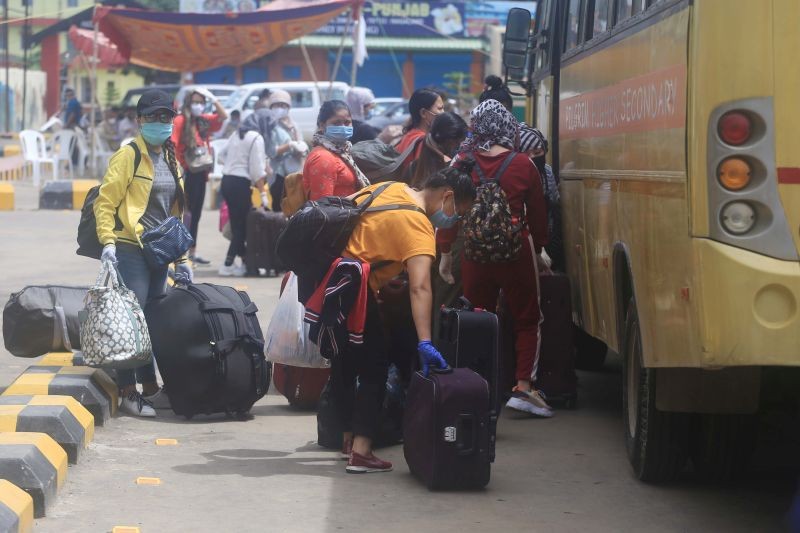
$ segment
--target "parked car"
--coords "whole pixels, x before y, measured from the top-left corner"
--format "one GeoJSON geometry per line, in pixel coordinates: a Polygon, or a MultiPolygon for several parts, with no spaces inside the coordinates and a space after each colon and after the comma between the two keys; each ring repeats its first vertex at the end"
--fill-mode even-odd
{"type": "Polygon", "coordinates": [[[390,125],[401,125],[406,123],[410,116],[408,109],[408,101],[401,98],[376,98],[376,105],[373,111],[373,117],[366,121],[370,125],[380,130],[390,125]]]}
{"type": "MultiPolygon", "coordinates": [[[[230,95],[234,93],[239,88],[235,85],[225,84],[193,84],[191,85],[185,85],[181,86],[174,98],[175,109],[178,110],[182,105],[186,94],[190,91],[197,87],[203,87],[209,90],[214,95],[219,98],[220,102],[224,105],[230,95]]],[[[212,112],[214,106],[208,101],[205,111],[207,113],[212,112]]]]}
{"type": "Polygon", "coordinates": [[[297,125],[306,140],[310,141],[316,129],[316,122],[320,106],[325,100],[332,99],[344,100],[349,87],[345,82],[333,82],[332,86],[326,82],[319,83],[319,91],[313,82],[264,82],[243,85],[232,94],[228,98],[223,104],[229,114],[234,110],[239,110],[243,120],[252,113],[263,89],[284,89],[291,95],[292,101],[291,117],[297,125]]]}
{"type": "Polygon", "coordinates": [[[154,89],[162,90],[174,98],[175,96],[181,88],[181,86],[177,84],[170,84],[168,85],[152,85],[131,89],[127,91],[121,103],[121,108],[135,108],[139,100],[143,93],[149,90],[154,89]]]}

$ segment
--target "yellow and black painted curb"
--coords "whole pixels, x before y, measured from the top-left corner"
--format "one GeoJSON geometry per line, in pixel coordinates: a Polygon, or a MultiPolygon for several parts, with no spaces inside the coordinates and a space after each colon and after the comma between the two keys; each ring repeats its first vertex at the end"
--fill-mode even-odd
{"type": "Polygon", "coordinates": [[[33,500],[30,495],[9,481],[4,479],[0,479],[0,531],[11,533],[29,533],[33,530],[34,510],[33,500]]]}
{"type": "Polygon", "coordinates": [[[76,179],[74,180],[54,180],[46,182],[39,195],[39,209],[54,209],[58,210],[65,209],[80,210],[90,189],[99,184],[99,182],[94,180],[76,179]]]}
{"type": "Polygon", "coordinates": [[[96,426],[102,426],[110,418],[116,414],[118,403],[118,387],[103,370],[81,366],[34,366],[29,367],[3,392],[3,396],[22,395],[64,395],[71,396],[76,400],[92,414],[96,426]]]}
{"type": "Polygon", "coordinates": [[[0,181],[0,211],[9,211],[14,210],[15,204],[15,191],[14,186],[10,183],[0,181]]]}
{"type": "Polygon", "coordinates": [[[94,417],[72,397],[59,395],[48,396],[36,395],[33,396],[0,396],[0,432],[38,432],[47,434],[52,438],[66,451],[69,464],[77,464],[80,454],[94,437],[94,417]]]}
{"type": "Polygon", "coordinates": [[[46,508],[50,506],[55,499],[58,491],[65,481],[67,473],[67,453],[49,436],[42,433],[16,432],[2,432],[0,436],[0,479],[8,480],[29,494],[33,500],[34,515],[37,519],[46,515],[46,508]]]}
{"type": "Polygon", "coordinates": [[[60,367],[67,366],[85,366],[85,363],[82,352],[77,351],[75,352],[52,352],[45,355],[36,363],[36,366],[56,366],[60,367]]]}
{"type": "Polygon", "coordinates": [[[4,146],[0,146],[0,157],[7,157],[20,155],[22,151],[20,144],[8,144],[4,146]]]}

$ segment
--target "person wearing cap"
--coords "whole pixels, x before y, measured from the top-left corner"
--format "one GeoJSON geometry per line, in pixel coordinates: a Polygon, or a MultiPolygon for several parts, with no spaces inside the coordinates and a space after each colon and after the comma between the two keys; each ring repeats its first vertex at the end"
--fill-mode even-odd
{"type": "MultiPolygon", "coordinates": [[[[172,106],[172,97],[163,91],[152,89],[143,94],[136,107],[139,132],[133,141],[122,146],[111,158],[94,205],[98,240],[103,246],[101,259],[115,264],[126,286],[134,292],[143,309],[148,300],[166,293],[168,266],[152,267],[145,261],[142,250],[141,233],[156,227],[171,216],[182,217],[185,206],[183,181],[171,136],[176,113],[172,106]]],[[[155,417],[155,408],[169,408],[169,401],[157,384],[154,363],[134,369],[117,370],[117,381],[121,394],[121,411],[134,416],[155,417]],[[137,381],[142,385],[143,393],[138,392],[136,385],[137,381]]],[[[176,261],[175,274],[177,279],[192,280],[192,271],[186,256],[176,261]]]]}
{"type": "Polygon", "coordinates": [[[375,96],[371,89],[364,87],[353,87],[347,92],[346,101],[351,111],[354,132],[350,140],[352,144],[365,140],[371,140],[377,138],[381,131],[371,126],[365,122],[369,117],[375,105],[375,96]]]}
{"type": "MultiPolygon", "coordinates": [[[[180,114],[175,119],[172,140],[176,148],[176,153],[178,160],[184,171],[186,190],[189,231],[195,242],[195,247],[198,240],[198,230],[204,202],[209,170],[190,172],[186,158],[187,150],[194,150],[199,147],[205,149],[208,153],[212,152],[210,141],[211,135],[221,129],[228,115],[215,95],[203,87],[197,87],[186,95],[180,114]],[[211,102],[215,106],[215,111],[211,113],[204,113],[207,102],[211,102]]],[[[191,260],[196,264],[207,265],[208,261],[196,255],[194,246],[189,252],[191,260]]]]}
{"type": "Polygon", "coordinates": [[[272,210],[278,212],[282,210],[280,205],[283,194],[284,180],[287,175],[302,170],[304,157],[308,154],[308,145],[303,141],[301,133],[290,116],[291,106],[291,96],[286,90],[276,89],[271,91],[269,102],[269,108],[273,121],[273,126],[265,140],[266,155],[270,158],[273,173],[269,183],[270,192],[272,199],[272,210]]]}

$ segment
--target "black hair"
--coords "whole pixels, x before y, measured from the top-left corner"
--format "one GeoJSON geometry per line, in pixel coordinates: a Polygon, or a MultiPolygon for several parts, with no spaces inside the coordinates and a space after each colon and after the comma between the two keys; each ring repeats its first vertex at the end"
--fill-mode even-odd
{"type": "Polygon", "coordinates": [[[317,120],[317,125],[318,127],[326,122],[338,112],[343,109],[346,109],[350,114],[350,108],[344,101],[338,100],[329,100],[324,102],[320,108],[317,120]]]}
{"type": "Polygon", "coordinates": [[[234,109],[231,113],[231,117],[236,116],[240,116],[241,114],[239,110],[238,109],[234,109]]]}
{"type": "Polygon", "coordinates": [[[441,94],[433,89],[423,88],[415,91],[409,100],[408,106],[410,117],[409,121],[404,128],[404,133],[419,126],[421,122],[422,118],[421,114],[423,109],[428,109],[435,103],[438,98],[441,98],[441,94]]]}
{"type": "MultiPolygon", "coordinates": [[[[433,121],[429,133],[430,137],[441,150],[445,142],[456,141],[460,144],[466,136],[468,129],[466,122],[457,114],[452,112],[445,112],[436,116],[433,121]]],[[[411,180],[411,187],[418,189],[424,188],[429,177],[447,165],[441,154],[426,144],[424,144],[418,158],[412,163],[413,173],[411,180]]],[[[452,154],[442,154],[450,156],[452,154]]]]}
{"type": "Polygon", "coordinates": [[[445,112],[436,116],[433,121],[431,126],[430,133],[433,140],[440,145],[444,142],[450,140],[459,139],[463,140],[466,136],[468,130],[468,126],[461,116],[453,112],[445,112]]]}
{"type": "Polygon", "coordinates": [[[271,96],[272,92],[270,89],[266,88],[264,89],[263,89],[259,95],[259,99],[263,99],[268,98],[271,96]]]}
{"type": "Polygon", "coordinates": [[[471,175],[471,171],[474,164],[474,160],[464,160],[453,166],[446,167],[430,177],[424,187],[426,189],[433,189],[443,187],[448,187],[453,189],[456,203],[467,201],[474,201],[476,194],[476,189],[471,175]]]}
{"type": "Polygon", "coordinates": [[[497,101],[509,109],[513,107],[513,100],[510,92],[508,88],[500,77],[494,75],[490,75],[485,78],[486,87],[479,97],[479,103],[492,99],[497,101]]]}

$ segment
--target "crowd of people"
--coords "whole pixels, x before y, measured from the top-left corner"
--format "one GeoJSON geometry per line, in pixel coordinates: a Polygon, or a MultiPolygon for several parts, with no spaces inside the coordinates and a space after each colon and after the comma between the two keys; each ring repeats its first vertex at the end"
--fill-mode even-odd
{"type": "MultiPolygon", "coordinates": [[[[445,110],[446,100],[436,89],[416,89],[408,103],[410,118],[399,137],[390,139],[364,122],[376,99],[369,88],[351,88],[345,100],[329,100],[321,106],[311,146],[306,144],[291,117],[291,96],[283,90],[264,91],[253,113],[244,120],[232,115],[222,135],[229,139],[219,157],[223,165],[221,191],[230,215],[231,240],[220,275],[245,275],[246,217],[252,208],[251,187],[260,189],[262,208],[280,212],[286,177],[301,172],[304,200],[335,196],[357,199],[380,189],[372,207],[404,205],[408,208],[370,211],[361,217],[343,253],[344,260],[382,267],[365,271],[369,288],[363,316],[363,342],[342,347],[342,353],[332,360],[331,390],[344,432],[342,447],[351,472],[377,472],[391,470],[391,464],[376,457],[371,450],[389,365],[377,295],[380,288],[398,276],[406,277],[421,369],[447,366],[432,342],[438,307],[452,304],[462,295],[482,309],[496,309],[500,290],[504,293],[514,324],[517,379],[507,407],[539,417],[552,417],[553,411],[536,387],[541,321],[538,292],[539,273],[551,269],[550,256],[560,257],[558,250],[548,248],[559,235],[558,182],[544,160],[548,143],[540,131],[521,122],[512,113],[512,95],[499,78],[491,76],[467,123],[459,114],[445,110]],[[479,191],[489,181],[496,182],[505,197],[521,243],[511,256],[493,263],[470,254],[463,221],[478,200],[479,191]],[[354,158],[353,143],[389,139],[398,154],[409,153],[402,163],[401,179],[388,185],[371,183],[354,158]]],[[[121,147],[112,159],[95,208],[104,257],[117,262],[128,285],[142,302],[165,291],[167,270],[154,271],[142,261],[136,237],[171,214],[182,213],[195,244],[209,170],[210,139],[221,132],[228,116],[210,92],[198,88],[188,94],[180,110],[174,110],[167,94],[154,90],[143,95],[133,116],[124,117],[137,125],[136,151],[121,147]],[[126,189],[124,176],[132,173],[137,150],[142,155],[137,175],[147,178],[126,189]],[[216,107],[212,114],[203,112],[209,102],[216,107]],[[122,223],[121,230],[113,215],[116,207],[122,223]]],[[[164,399],[156,384],[152,367],[120,373],[124,412],[139,416],[155,416],[154,405],[164,399]],[[142,383],[144,396],[136,392],[135,381],[142,383]]],[[[192,279],[192,265],[207,263],[192,250],[176,266],[187,279],[192,279]]]]}

